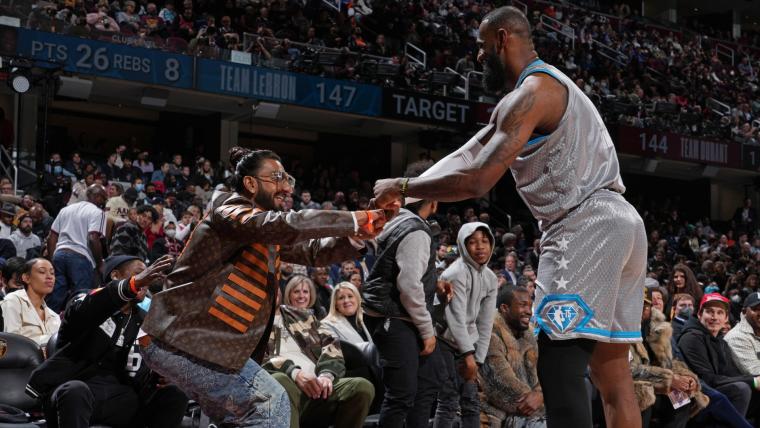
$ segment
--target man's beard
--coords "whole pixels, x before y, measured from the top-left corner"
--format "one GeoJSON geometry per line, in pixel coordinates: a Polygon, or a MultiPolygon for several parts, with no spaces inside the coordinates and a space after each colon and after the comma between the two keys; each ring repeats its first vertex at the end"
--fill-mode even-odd
{"type": "Polygon", "coordinates": [[[32,231],[32,228],[30,227],[26,228],[20,228],[21,232],[25,235],[29,235],[32,231]]]}
{"type": "Polygon", "coordinates": [[[501,62],[495,51],[491,53],[487,53],[483,73],[483,84],[486,91],[490,93],[498,93],[505,89],[506,83],[506,71],[504,66],[501,62]]]}
{"type": "MultiPolygon", "coordinates": [[[[275,198],[279,193],[272,193],[264,191],[260,186],[254,197],[254,202],[256,206],[262,209],[269,211],[282,211],[283,209],[282,202],[278,206],[275,198]]],[[[283,196],[283,203],[284,201],[284,194],[283,196]]]]}

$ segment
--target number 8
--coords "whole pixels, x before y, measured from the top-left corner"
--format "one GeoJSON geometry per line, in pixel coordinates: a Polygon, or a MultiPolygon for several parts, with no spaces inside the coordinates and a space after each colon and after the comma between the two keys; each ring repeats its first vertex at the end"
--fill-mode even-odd
{"type": "Polygon", "coordinates": [[[170,58],[166,60],[165,78],[170,81],[173,82],[178,80],[180,76],[179,75],[179,69],[180,65],[178,60],[174,58],[170,58]]]}

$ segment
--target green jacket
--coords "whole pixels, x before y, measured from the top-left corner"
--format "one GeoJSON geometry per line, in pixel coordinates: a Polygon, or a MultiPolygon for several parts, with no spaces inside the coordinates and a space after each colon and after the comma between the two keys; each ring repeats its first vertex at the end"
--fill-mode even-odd
{"type": "MultiPolygon", "coordinates": [[[[311,310],[302,310],[291,306],[281,305],[280,310],[283,325],[294,339],[305,356],[315,363],[315,375],[330,373],[334,378],[333,383],[340,379],[345,373],[345,365],[339,339],[332,335],[329,329],[320,327],[319,321],[311,310]]],[[[291,360],[279,356],[280,342],[280,336],[279,331],[275,330],[270,337],[269,346],[269,357],[263,367],[270,372],[282,372],[290,377],[294,368],[300,368],[291,360]]]]}

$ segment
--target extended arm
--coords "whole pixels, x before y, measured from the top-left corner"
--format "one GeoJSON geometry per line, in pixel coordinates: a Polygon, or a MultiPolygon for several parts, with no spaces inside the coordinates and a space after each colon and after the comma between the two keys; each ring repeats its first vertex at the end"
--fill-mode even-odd
{"type": "MultiPolygon", "coordinates": [[[[406,195],[410,197],[448,202],[458,201],[479,196],[485,193],[497,183],[523,148],[537,127],[552,129],[556,126],[556,118],[564,111],[566,103],[566,92],[555,90],[557,82],[531,77],[522,86],[511,93],[497,106],[491,119],[491,123],[458,151],[440,161],[429,170],[436,172],[409,179],[406,195]],[[485,147],[477,151],[474,140],[485,147]],[[471,162],[468,158],[474,153],[478,154],[471,162]]],[[[387,208],[400,198],[401,179],[378,180],[375,186],[376,206],[387,208]]]]}

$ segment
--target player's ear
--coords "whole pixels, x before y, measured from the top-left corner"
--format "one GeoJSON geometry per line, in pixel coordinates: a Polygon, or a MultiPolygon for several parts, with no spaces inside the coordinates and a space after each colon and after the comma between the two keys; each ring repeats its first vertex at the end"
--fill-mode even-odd
{"type": "Polygon", "coordinates": [[[501,50],[506,48],[507,40],[509,35],[506,29],[502,28],[501,28],[497,30],[496,35],[496,44],[497,52],[501,51],[501,50]]]}
{"type": "Polygon", "coordinates": [[[243,185],[246,190],[252,195],[256,195],[258,188],[258,184],[254,177],[250,176],[245,176],[243,179],[243,185]]]}

